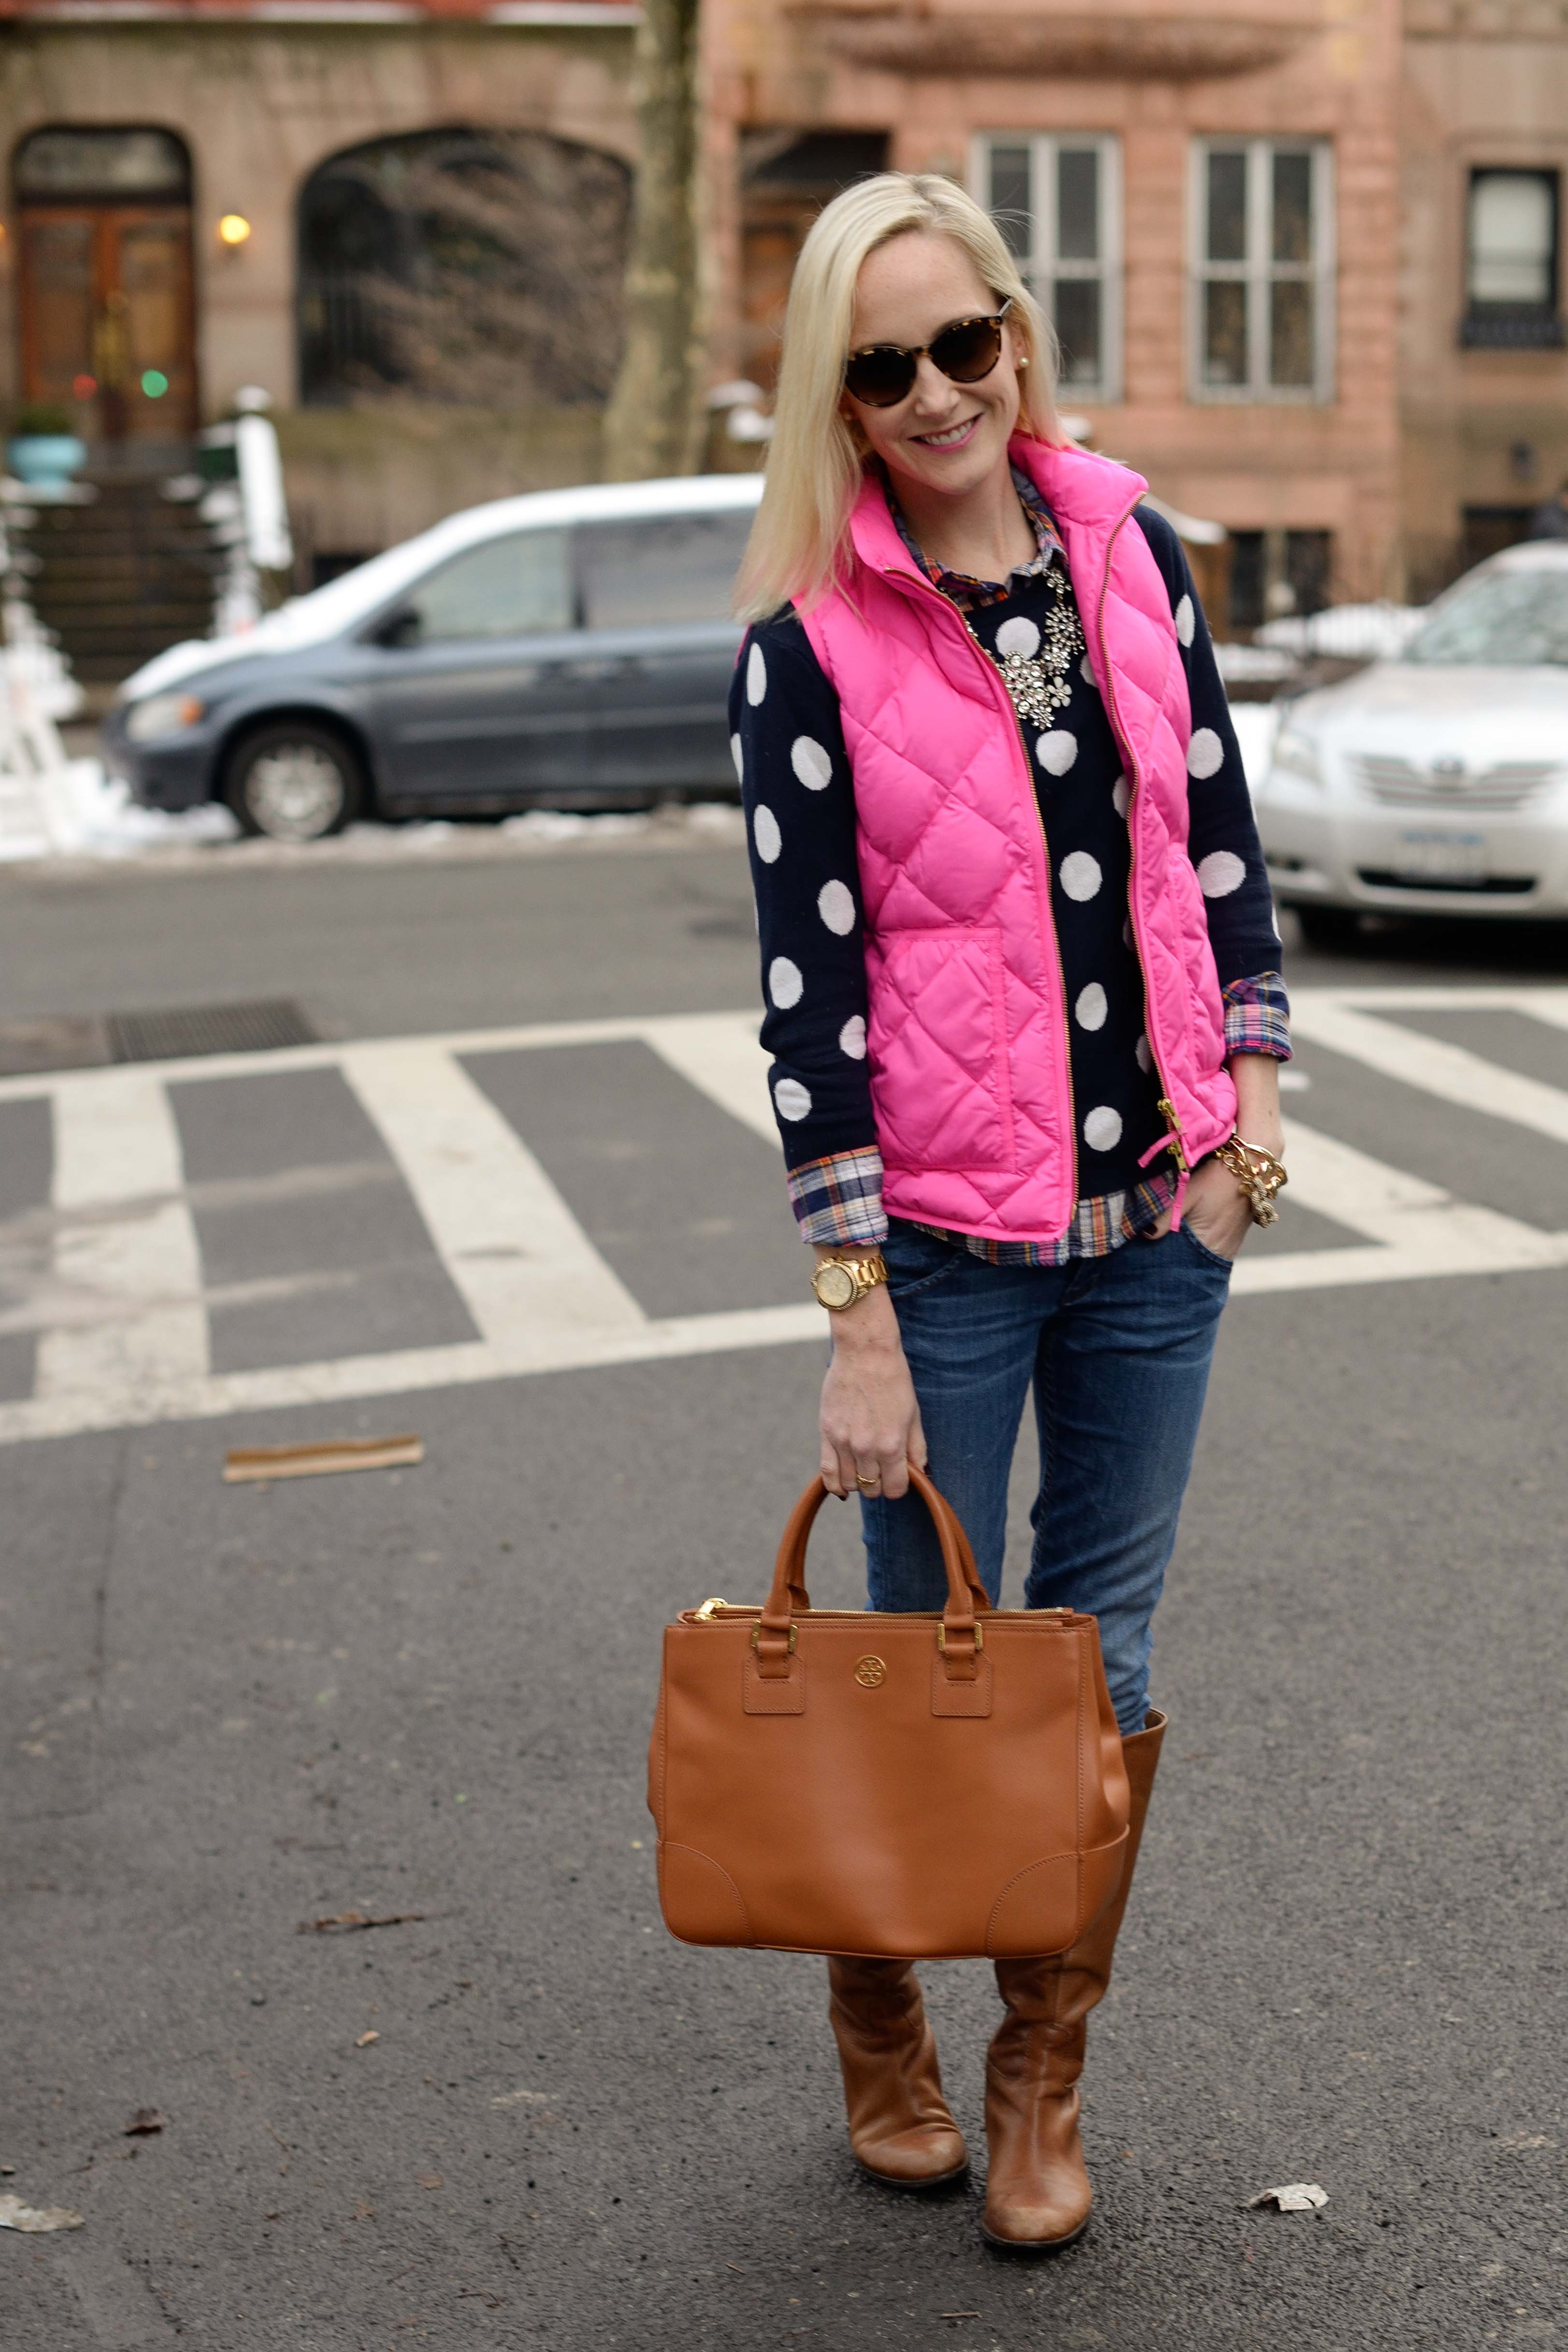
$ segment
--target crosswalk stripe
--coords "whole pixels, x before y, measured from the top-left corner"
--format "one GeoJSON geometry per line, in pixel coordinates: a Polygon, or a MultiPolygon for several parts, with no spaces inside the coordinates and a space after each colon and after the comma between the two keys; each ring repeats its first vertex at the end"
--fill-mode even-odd
{"type": "MultiPolygon", "coordinates": [[[[821,1312],[810,1303],[651,1319],[602,1257],[537,1160],[458,1057],[639,1039],[694,1088],[776,1150],[777,1137],[752,1012],[551,1024],[0,1081],[0,1100],[26,1095],[52,1099],[57,1147],[52,1265],[16,1326],[41,1331],[35,1395],[0,1407],[0,1442],[459,1385],[487,1380],[825,1339],[821,1312]],[[386,1144],[480,1336],[470,1341],[215,1375],[209,1371],[208,1307],[168,1085],[328,1066],[341,1070],[386,1144]]],[[[1234,1280],[1238,1297],[1568,1265],[1568,1234],[1540,1232],[1289,1119],[1290,1203],[1302,1202],[1361,1239],[1345,1247],[1243,1256],[1234,1280]]],[[[1297,1035],[1471,1111],[1568,1142],[1568,1093],[1379,1016],[1394,1011],[1510,1010],[1568,1029],[1568,988],[1371,988],[1299,991],[1297,1035]]]]}
{"type": "Polygon", "coordinates": [[[157,1397],[207,1372],[208,1322],[200,1299],[200,1254],[194,1222],[184,1198],[182,1150],[169,1097],[163,1084],[136,1069],[102,1073],[98,1087],[55,1098],[53,1202],[58,1219],[52,1270],[58,1322],[40,1335],[35,1392],[42,1400],[104,1390],[157,1397]]]}
{"type": "Polygon", "coordinates": [[[643,1034],[650,1046],[683,1078],[774,1148],[778,1148],[778,1131],[767,1080],[768,1059],[758,1043],[758,1023],[753,1013],[665,1017],[647,1022],[643,1034]]]}
{"type": "Polygon", "coordinates": [[[382,1135],[410,1188],[437,1250],[500,1369],[531,1370],[536,1358],[556,1353],[562,1330],[576,1331],[584,1342],[643,1333],[648,1318],[595,1247],[531,1152],[466,1070],[438,1044],[417,1041],[352,1046],[342,1055],[342,1072],[382,1135]]]}
{"type": "Polygon", "coordinates": [[[1568,1093],[1490,1062],[1463,1047],[1402,1027],[1343,1003],[1326,1003],[1309,994],[1292,1007],[1292,1027],[1297,1041],[1310,1041],[1352,1057],[1384,1076],[1407,1083],[1462,1108],[1525,1127],[1560,1142],[1568,1143],[1568,1093]]]}
{"type": "Polygon", "coordinates": [[[1286,1157],[1289,1172],[1289,1199],[1320,1213],[1379,1246],[1298,1252],[1239,1261],[1232,1285],[1238,1297],[1344,1285],[1568,1265],[1568,1234],[1546,1234],[1496,1212],[1459,1202],[1439,1186],[1381,1161],[1291,1118],[1286,1122],[1286,1157]]]}

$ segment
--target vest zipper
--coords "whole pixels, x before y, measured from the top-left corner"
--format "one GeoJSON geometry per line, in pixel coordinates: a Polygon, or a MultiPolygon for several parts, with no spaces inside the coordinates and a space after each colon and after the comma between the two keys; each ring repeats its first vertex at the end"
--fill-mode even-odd
{"type": "Polygon", "coordinates": [[[1119,535],[1135,511],[1136,501],[1121,517],[1108,539],[1095,619],[1104,673],[1104,697],[1110,725],[1128,768],[1131,786],[1127,814],[1130,859],[1128,901],[1131,930],[1144,990],[1147,1029],[1151,1055],[1162,1092],[1156,1107],[1168,1122],[1169,1135],[1146,1156],[1143,1165],[1161,1149],[1168,1149],[1175,1161],[1179,1180],[1173,1223],[1178,1223],[1189,1169],[1180,1116],[1176,1109],[1153,1032],[1155,1024],[1135,888],[1137,864],[1137,836],[1132,816],[1143,782],[1116,706],[1113,672],[1105,636],[1104,614],[1113,549],[1119,535]]]}
{"type": "Polygon", "coordinates": [[[1045,866],[1045,898],[1042,908],[1058,971],[1060,1011],[1060,1045],[1069,1107],[1069,1160],[1071,1177],[1069,1216],[1062,1235],[1070,1233],[1079,1196],[1078,1124],[1071,1064],[1065,973],[1056,926],[1050,905],[1050,856],[1044,817],[1035,787],[1027,744],[1020,720],[999,668],[959,608],[932,585],[920,583],[915,576],[889,566],[883,574],[901,588],[910,581],[957,619],[982,659],[988,675],[994,676],[1020,748],[1026,787],[1039,832],[1045,866]]]}

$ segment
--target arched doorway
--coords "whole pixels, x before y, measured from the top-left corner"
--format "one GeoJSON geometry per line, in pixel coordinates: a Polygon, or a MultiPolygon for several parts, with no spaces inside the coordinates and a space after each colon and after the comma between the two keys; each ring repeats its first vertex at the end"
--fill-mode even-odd
{"type": "Polygon", "coordinates": [[[300,400],[310,406],[392,397],[505,409],[605,400],[618,363],[630,172],[616,155],[539,133],[445,129],[374,140],[327,160],[306,181],[298,202],[300,400]]]}
{"type": "Polygon", "coordinates": [[[183,141],[162,129],[60,126],[36,131],[21,142],[13,159],[13,183],[18,223],[21,370],[25,401],[68,410],[78,431],[91,443],[153,446],[188,440],[196,424],[191,245],[190,162],[183,141]]]}

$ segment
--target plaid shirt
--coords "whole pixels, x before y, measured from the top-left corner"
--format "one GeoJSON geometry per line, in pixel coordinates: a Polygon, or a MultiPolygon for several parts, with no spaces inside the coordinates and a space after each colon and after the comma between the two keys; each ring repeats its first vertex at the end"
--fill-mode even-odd
{"type": "Polygon", "coordinates": [[[1058,556],[1066,562],[1066,551],[1035,482],[1016,465],[1010,467],[1013,483],[1037,539],[1037,554],[1013,569],[1006,582],[988,582],[953,571],[925,556],[900,509],[885,475],[884,485],[891,515],[908,553],[941,592],[963,611],[990,605],[1007,599],[1016,580],[1043,574],[1058,556]]]}

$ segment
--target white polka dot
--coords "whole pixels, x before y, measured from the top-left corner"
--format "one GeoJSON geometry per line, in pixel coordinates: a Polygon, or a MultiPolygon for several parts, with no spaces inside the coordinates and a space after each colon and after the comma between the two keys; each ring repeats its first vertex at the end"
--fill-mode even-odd
{"type": "Polygon", "coordinates": [[[1195,611],[1192,596],[1184,593],[1174,610],[1174,622],[1177,636],[1182,646],[1190,647],[1194,641],[1195,631],[1195,611]]]}
{"type": "Polygon", "coordinates": [[[781,956],[772,961],[768,974],[768,991],[773,1004],[779,1009],[790,1009],[801,1000],[804,985],[803,976],[799,968],[792,960],[781,956]]]}
{"type": "Polygon", "coordinates": [[[770,808],[759,803],[753,813],[752,824],[753,839],[758,856],[765,863],[771,864],[778,858],[782,846],[782,838],[777,821],[770,808]]]}
{"type": "Polygon", "coordinates": [[[1089,655],[1086,651],[1081,659],[1079,667],[1080,675],[1084,681],[1091,686],[1096,684],[1095,675],[1089,655]]]}
{"type": "Polygon", "coordinates": [[[832,765],[830,756],[821,745],[809,737],[800,736],[794,740],[791,751],[791,762],[795,774],[806,789],[816,792],[825,789],[831,780],[832,765]]]}
{"type": "Polygon", "coordinates": [[[1037,653],[1040,641],[1040,633],[1036,624],[1025,617],[1013,617],[1003,623],[997,630],[994,646],[1000,655],[1030,657],[1037,653]]]}
{"type": "Polygon", "coordinates": [[[1134,1049],[1135,1058],[1140,1069],[1147,1075],[1152,1067],[1152,1051],[1147,1034],[1140,1035],[1134,1049]]]}
{"type": "Polygon", "coordinates": [[[763,701],[767,688],[767,673],[765,661],[760,646],[753,642],[749,656],[746,677],[746,692],[748,702],[754,707],[763,701]]]}
{"type": "Polygon", "coordinates": [[[1197,730],[1190,740],[1187,755],[1187,769],[1192,777],[1201,780],[1213,776],[1224,762],[1224,750],[1219,737],[1214,730],[1205,728],[1197,730]]]}
{"type": "Polygon", "coordinates": [[[1058,729],[1039,736],[1036,745],[1037,757],[1048,773],[1058,776],[1066,773],[1076,761],[1079,750],[1078,739],[1069,730],[1058,729]]]}
{"type": "Polygon", "coordinates": [[[1102,874],[1099,862],[1089,853],[1076,850],[1064,857],[1058,869],[1061,887],[1068,898],[1078,902],[1087,902],[1094,898],[1101,887],[1102,874]]]}
{"type": "Polygon", "coordinates": [[[1131,794],[1131,785],[1126,774],[1119,776],[1112,791],[1112,802],[1115,812],[1121,818],[1126,819],[1131,794]]]}
{"type": "Polygon", "coordinates": [[[1241,887],[1246,878],[1245,861],[1234,852],[1215,851],[1204,857],[1195,870],[1203,894],[1211,899],[1229,896],[1241,887]]]}
{"type": "Polygon", "coordinates": [[[1123,1123],[1121,1115],[1113,1107],[1101,1105],[1091,1109],[1083,1121],[1083,1139],[1093,1150],[1105,1151],[1112,1150],[1121,1139],[1123,1123]]]}
{"type": "Polygon", "coordinates": [[[731,736],[731,752],[738,782],[743,782],[744,774],[742,745],[740,734],[736,733],[731,736]]]}
{"type": "Polygon", "coordinates": [[[1079,993],[1075,1003],[1075,1017],[1081,1027],[1089,1031],[1097,1031],[1104,1025],[1108,1013],[1108,1001],[1105,990],[1099,982],[1089,983],[1079,993]]]}
{"type": "Polygon", "coordinates": [[[853,897],[847,886],[837,880],[830,880],[818,894],[817,908],[822,920],[830,930],[840,936],[847,936],[854,927],[856,913],[853,897]]]}
{"type": "Polygon", "coordinates": [[[795,1121],[806,1117],[812,1108],[812,1098],[807,1088],[795,1079],[785,1077],[777,1082],[774,1087],[774,1099],[779,1114],[787,1120],[795,1121]]]}
{"type": "Polygon", "coordinates": [[[841,1049],[846,1055],[858,1060],[865,1058],[867,1050],[867,1028],[865,1019],[859,1015],[853,1015],[845,1023],[839,1033],[838,1041],[841,1049]]]}

